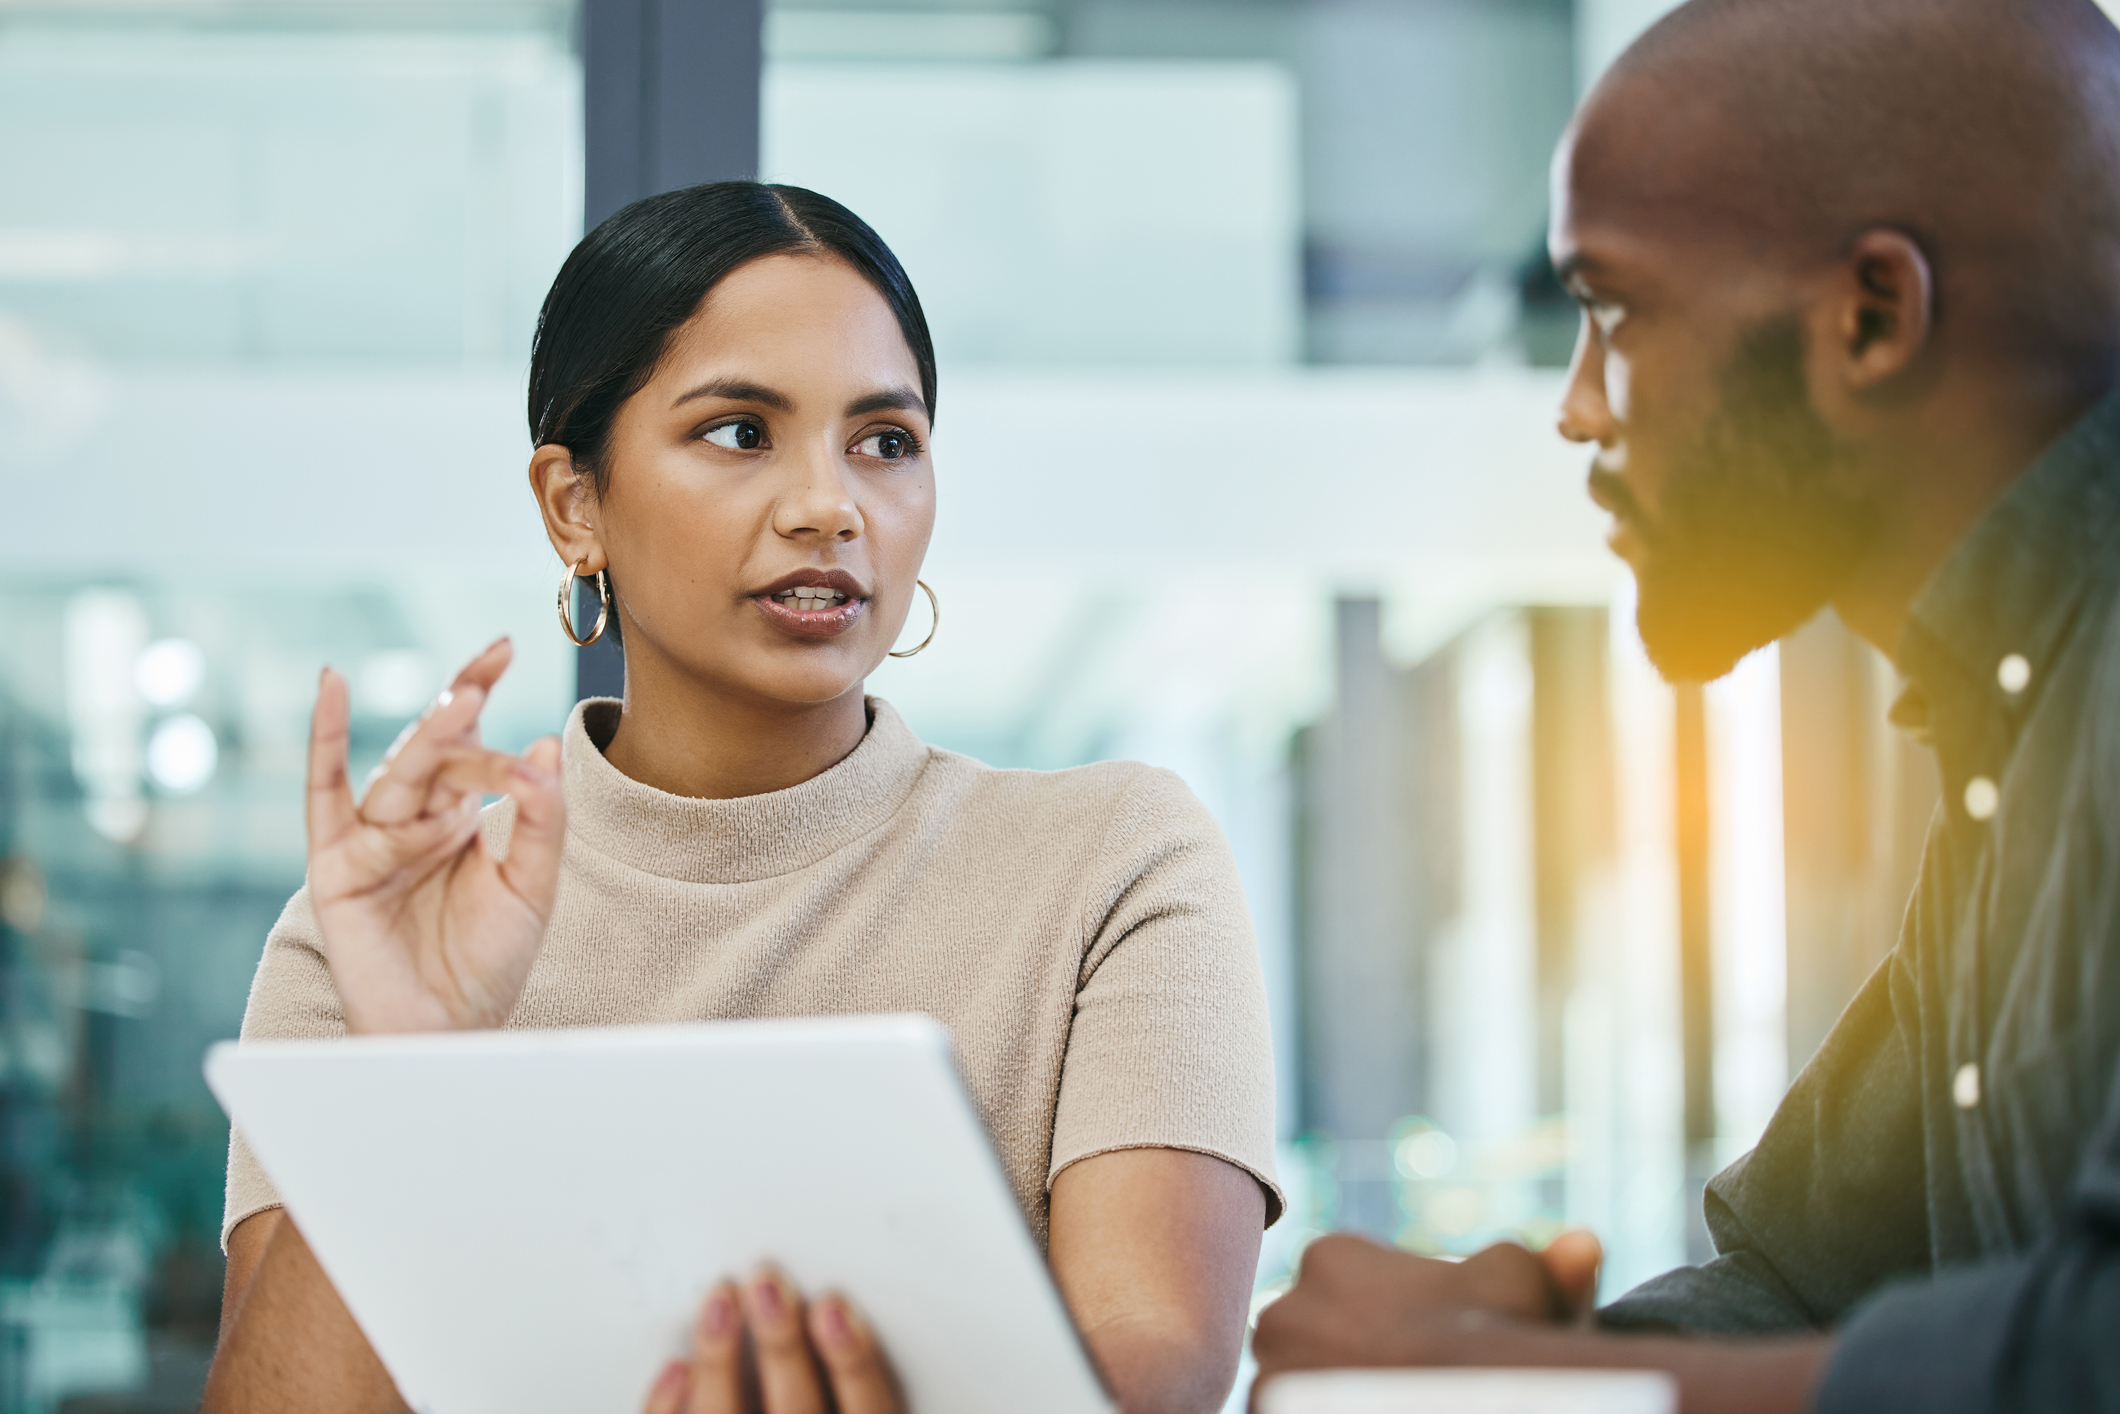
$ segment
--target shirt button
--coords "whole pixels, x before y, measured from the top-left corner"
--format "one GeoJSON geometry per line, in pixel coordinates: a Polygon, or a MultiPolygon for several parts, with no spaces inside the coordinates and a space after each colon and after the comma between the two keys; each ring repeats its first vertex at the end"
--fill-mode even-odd
{"type": "Polygon", "coordinates": [[[1969,1110],[1978,1106],[1981,1098],[1981,1079],[1979,1065],[1970,1062],[1961,1066],[1955,1073],[1952,1085],[1952,1095],[1957,1108],[1969,1110]]]}
{"type": "Polygon", "coordinates": [[[1975,776],[1966,786],[1963,799],[1966,812],[1974,821],[1988,821],[1996,812],[1999,805],[1999,790],[1994,781],[1986,776],[1975,776]]]}
{"type": "Polygon", "coordinates": [[[2028,660],[2021,654],[2012,653],[2002,658],[1997,671],[1998,683],[2006,693],[2014,696],[2022,692],[2030,682],[2032,670],[2028,660]]]}

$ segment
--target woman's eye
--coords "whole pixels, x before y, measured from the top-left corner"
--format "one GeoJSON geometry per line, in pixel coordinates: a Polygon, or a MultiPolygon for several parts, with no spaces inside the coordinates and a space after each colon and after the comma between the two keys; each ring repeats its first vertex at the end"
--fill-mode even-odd
{"type": "Polygon", "coordinates": [[[856,451],[861,455],[886,460],[897,460],[909,455],[913,449],[911,438],[901,431],[891,430],[870,435],[857,444],[856,451]]]}
{"type": "Polygon", "coordinates": [[[713,445],[734,450],[746,450],[755,449],[763,444],[763,429],[755,422],[746,420],[729,423],[713,428],[704,434],[704,440],[713,445]]]}

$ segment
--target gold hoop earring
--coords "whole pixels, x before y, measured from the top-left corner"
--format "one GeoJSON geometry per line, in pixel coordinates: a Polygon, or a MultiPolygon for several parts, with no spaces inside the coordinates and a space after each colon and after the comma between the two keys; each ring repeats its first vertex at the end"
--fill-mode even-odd
{"type": "Polygon", "coordinates": [[[607,626],[610,604],[607,573],[600,569],[594,577],[600,604],[600,612],[594,628],[586,638],[577,637],[573,620],[572,592],[582,566],[587,561],[584,557],[565,572],[558,592],[558,611],[563,630],[570,641],[578,647],[587,647],[599,641],[607,626]]]}
{"type": "Polygon", "coordinates": [[[888,656],[895,658],[908,658],[916,655],[925,649],[932,642],[939,627],[939,603],[934,591],[922,580],[916,580],[916,584],[926,595],[930,602],[932,619],[929,633],[914,649],[900,651],[891,651],[888,656]]]}

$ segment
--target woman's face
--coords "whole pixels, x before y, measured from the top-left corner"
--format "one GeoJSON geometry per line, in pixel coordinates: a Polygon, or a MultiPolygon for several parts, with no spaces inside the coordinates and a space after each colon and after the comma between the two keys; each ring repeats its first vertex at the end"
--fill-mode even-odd
{"type": "Polygon", "coordinates": [[[726,277],[673,335],[651,380],[621,407],[606,451],[606,490],[597,498],[584,478],[545,477],[543,502],[556,548],[573,563],[588,546],[587,572],[608,564],[632,679],[640,673],[673,674],[730,696],[767,703],[819,704],[857,690],[891,647],[905,622],[934,521],[934,485],[918,366],[887,303],[855,269],[832,257],[781,255],[754,260],[726,277]]]}

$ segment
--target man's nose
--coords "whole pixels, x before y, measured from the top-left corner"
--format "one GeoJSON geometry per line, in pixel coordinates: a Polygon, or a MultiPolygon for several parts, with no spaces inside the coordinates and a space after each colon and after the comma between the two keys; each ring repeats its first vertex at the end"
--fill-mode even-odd
{"type": "Polygon", "coordinates": [[[1587,314],[1583,317],[1565,391],[1558,411],[1557,428],[1562,436],[1573,443],[1592,443],[1609,448],[1616,440],[1617,426],[1611,410],[1606,387],[1605,353],[1597,332],[1587,314]]]}

